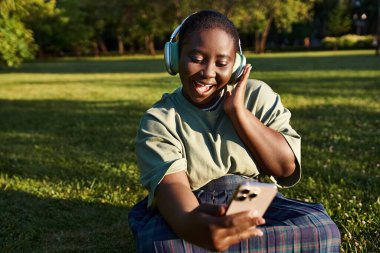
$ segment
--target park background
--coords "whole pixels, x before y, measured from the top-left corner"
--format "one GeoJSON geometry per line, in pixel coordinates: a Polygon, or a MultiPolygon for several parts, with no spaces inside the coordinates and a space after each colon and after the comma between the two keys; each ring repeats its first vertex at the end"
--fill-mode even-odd
{"type": "Polygon", "coordinates": [[[380,247],[380,190],[379,183],[380,105],[379,101],[380,61],[378,54],[379,15],[380,1],[376,0],[293,0],[281,1],[277,0],[173,1],[66,0],[0,0],[0,252],[134,252],[134,241],[128,226],[127,214],[131,207],[147,194],[140,185],[133,144],[140,117],[165,92],[171,92],[181,84],[178,76],[172,77],[166,73],[163,61],[162,49],[175,27],[188,15],[199,9],[214,9],[223,12],[233,20],[240,32],[244,54],[253,66],[251,77],[265,81],[278,93],[292,113],[292,125],[302,136],[303,177],[301,182],[292,189],[280,190],[287,196],[310,202],[322,202],[342,233],[342,252],[376,252],[380,247]]]}

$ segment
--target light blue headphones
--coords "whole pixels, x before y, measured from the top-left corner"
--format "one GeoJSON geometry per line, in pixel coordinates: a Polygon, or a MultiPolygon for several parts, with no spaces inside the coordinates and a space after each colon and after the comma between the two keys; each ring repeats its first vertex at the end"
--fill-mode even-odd
{"type": "MultiPolygon", "coordinates": [[[[174,75],[178,74],[179,68],[179,51],[178,42],[173,42],[173,40],[177,35],[185,21],[190,17],[196,13],[194,13],[184,19],[180,25],[175,29],[170,38],[169,42],[166,42],[164,50],[164,56],[166,69],[169,74],[174,75]]],[[[232,73],[231,78],[229,82],[231,84],[235,84],[243,73],[244,67],[246,64],[246,57],[243,55],[239,39],[239,51],[236,55],[232,73]]]]}

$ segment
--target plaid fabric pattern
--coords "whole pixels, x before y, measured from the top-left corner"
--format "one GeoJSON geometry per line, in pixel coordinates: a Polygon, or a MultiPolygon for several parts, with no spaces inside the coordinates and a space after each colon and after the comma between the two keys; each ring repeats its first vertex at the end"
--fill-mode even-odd
{"type": "MultiPolygon", "coordinates": [[[[260,227],[264,234],[264,237],[254,237],[231,246],[226,252],[232,253],[255,252],[340,252],[340,233],[336,225],[327,214],[323,206],[318,203],[308,203],[285,198],[279,193],[273,201],[264,216],[266,224],[260,227]]],[[[209,251],[178,238],[170,228],[157,210],[147,209],[147,198],[133,207],[129,215],[129,221],[130,227],[135,237],[137,252],[169,252],[204,253],[209,251]]],[[[199,190],[194,192],[201,203],[211,203],[215,204],[228,203],[229,198],[231,198],[236,185],[248,179],[240,176],[233,175],[231,176],[226,176],[211,182],[199,190]]]]}

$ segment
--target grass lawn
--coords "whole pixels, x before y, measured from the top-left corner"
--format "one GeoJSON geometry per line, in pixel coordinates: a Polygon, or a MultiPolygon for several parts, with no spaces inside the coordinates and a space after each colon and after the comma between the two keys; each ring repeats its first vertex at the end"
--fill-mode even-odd
{"type": "MultiPolygon", "coordinates": [[[[145,196],[146,192],[139,184],[139,176],[134,153],[134,138],[140,116],[165,92],[170,92],[179,86],[179,78],[170,76],[165,73],[162,57],[125,57],[121,58],[81,59],[65,59],[28,63],[15,70],[0,69],[0,252],[134,252],[133,238],[128,228],[127,215],[132,205],[145,196]]],[[[252,78],[264,80],[282,97],[283,103],[292,111],[292,125],[303,137],[302,153],[303,175],[301,183],[291,189],[281,191],[287,196],[310,202],[322,202],[341,230],[342,238],[342,252],[376,252],[380,247],[380,71],[380,57],[375,57],[373,51],[343,51],[339,52],[296,53],[267,54],[262,56],[248,55],[248,62],[253,64],[252,78]]]]}

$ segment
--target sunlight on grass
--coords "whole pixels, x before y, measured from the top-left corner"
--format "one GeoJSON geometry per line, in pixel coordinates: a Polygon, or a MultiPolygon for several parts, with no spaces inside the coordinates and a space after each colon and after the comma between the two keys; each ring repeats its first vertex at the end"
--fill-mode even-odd
{"type": "Polygon", "coordinates": [[[124,74],[32,74],[8,74],[0,75],[0,83],[2,83],[2,90],[0,98],[7,99],[62,99],[67,100],[100,101],[134,100],[143,102],[148,101],[151,103],[161,97],[163,88],[170,90],[175,88],[179,83],[179,79],[175,78],[168,78],[166,73],[142,74],[133,73],[131,74],[126,73],[124,74]],[[156,83],[159,79],[164,79],[165,83],[156,83]]]}
{"type": "MultiPolygon", "coordinates": [[[[140,185],[134,150],[134,137],[142,114],[166,92],[170,92],[179,87],[180,80],[165,73],[161,57],[134,56],[130,57],[89,58],[77,60],[72,58],[28,63],[18,69],[10,71],[0,69],[0,189],[0,223],[0,252],[7,252],[61,252],[66,251],[103,252],[112,244],[117,252],[133,252],[133,239],[127,225],[127,214],[130,207],[145,196],[146,192],[140,185]]],[[[379,185],[380,109],[379,97],[380,59],[373,56],[373,51],[330,51],[324,52],[284,53],[260,55],[247,54],[248,61],[255,65],[250,77],[266,81],[281,97],[283,102],[292,112],[292,126],[302,135],[302,152],[303,176],[301,183],[291,189],[281,190],[285,195],[309,202],[322,202],[342,232],[342,251],[375,252],[380,246],[380,189],[379,185]]]]}
{"type": "Polygon", "coordinates": [[[334,50],[330,50],[328,51],[317,51],[295,52],[286,52],[268,53],[257,56],[253,52],[249,52],[245,53],[246,56],[251,57],[271,58],[282,57],[316,57],[337,56],[344,56],[363,55],[372,56],[375,54],[374,50],[338,50],[332,51],[334,50]]]}

